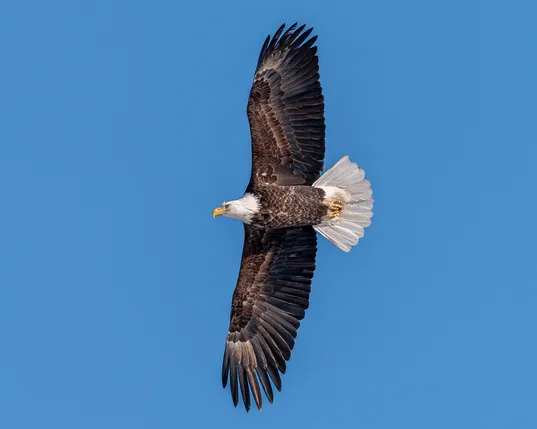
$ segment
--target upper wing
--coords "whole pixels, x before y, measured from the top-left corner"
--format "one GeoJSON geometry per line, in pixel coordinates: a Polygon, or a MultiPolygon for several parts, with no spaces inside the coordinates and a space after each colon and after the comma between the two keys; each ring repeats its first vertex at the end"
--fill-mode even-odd
{"type": "Polygon", "coordinates": [[[236,407],[239,399],[238,388],[240,384],[244,405],[248,411],[250,407],[250,388],[258,408],[261,409],[262,401],[259,380],[269,401],[273,402],[273,393],[269,376],[277,389],[281,391],[281,381],[279,372],[285,373],[286,363],[290,358],[298,328],[308,306],[311,283],[315,267],[316,245],[316,234],[311,226],[268,230],[259,229],[245,225],[245,240],[239,278],[233,295],[230,325],[227,337],[222,370],[222,381],[225,388],[229,376],[233,401],[236,407]]]}
{"type": "Polygon", "coordinates": [[[249,97],[247,111],[252,135],[252,173],[249,186],[254,187],[261,184],[300,185],[310,185],[318,178],[323,166],[325,146],[324,100],[319,80],[317,47],[313,45],[317,36],[307,39],[313,29],[304,30],[304,25],[295,30],[296,23],[283,32],[285,25],[281,26],[272,39],[268,36],[262,48],[249,97]]]}

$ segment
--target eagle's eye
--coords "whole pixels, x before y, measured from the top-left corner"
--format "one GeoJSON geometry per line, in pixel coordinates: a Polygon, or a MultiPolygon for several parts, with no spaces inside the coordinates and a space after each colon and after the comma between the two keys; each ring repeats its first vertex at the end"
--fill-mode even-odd
{"type": "Polygon", "coordinates": [[[224,209],[228,210],[230,208],[230,204],[228,203],[226,203],[223,205],[224,209]]]}

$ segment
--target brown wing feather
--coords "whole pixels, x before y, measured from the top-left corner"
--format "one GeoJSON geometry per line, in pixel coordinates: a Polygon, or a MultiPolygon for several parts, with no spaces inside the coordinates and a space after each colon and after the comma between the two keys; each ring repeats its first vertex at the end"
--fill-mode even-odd
{"type": "Polygon", "coordinates": [[[272,39],[268,36],[261,51],[248,103],[247,112],[250,124],[252,140],[252,173],[249,188],[265,184],[296,185],[311,185],[318,177],[323,168],[325,148],[324,100],[319,80],[317,47],[313,45],[317,36],[309,38],[312,29],[305,30],[305,25],[297,28],[295,23],[284,32],[284,24],[279,28],[272,39]]]}
{"type": "Polygon", "coordinates": [[[224,354],[222,374],[223,387],[230,380],[233,403],[237,406],[239,399],[238,392],[240,388],[246,410],[250,409],[250,389],[258,409],[262,407],[261,385],[270,403],[273,401],[273,392],[269,377],[276,388],[281,391],[281,381],[279,373],[286,373],[286,362],[290,358],[298,328],[308,306],[311,283],[315,267],[316,245],[316,234],[311,226],[272,230],[265,230],[245,225],[245,240],[239,278],[233,296],[229,330],[224,354]]]}

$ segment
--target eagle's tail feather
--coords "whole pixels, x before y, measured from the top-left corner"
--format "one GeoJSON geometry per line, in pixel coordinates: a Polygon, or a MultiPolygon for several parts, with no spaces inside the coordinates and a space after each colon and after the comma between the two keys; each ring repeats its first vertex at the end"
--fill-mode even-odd
{"type": "Polygon", "coordinates": [[[326,203],[329,207],[329,214],[322,223],[314,226],[315,230],[341,249],[347,252],[355,245],[364,234],[364,228],[371,224],[373,203],[371,186],[369,180],[364,180],[366,173],[350,160],[346,155],[331,168],[324,173],[313,185],[324,189],[326,193],[326,203]],[[331,213],[332,204],[334,208],[331,213]]]}

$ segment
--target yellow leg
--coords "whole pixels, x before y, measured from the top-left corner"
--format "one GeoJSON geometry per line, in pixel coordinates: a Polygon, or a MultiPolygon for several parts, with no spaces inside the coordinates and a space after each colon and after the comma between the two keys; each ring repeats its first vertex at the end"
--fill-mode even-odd
{"type": "Polygon", "coordinates": [[[328,217],[333,218],[334,218],[340,215],[344,207],[342,202],[337,200],[334,200],[329,202],[328,207],[328,217]]]}

